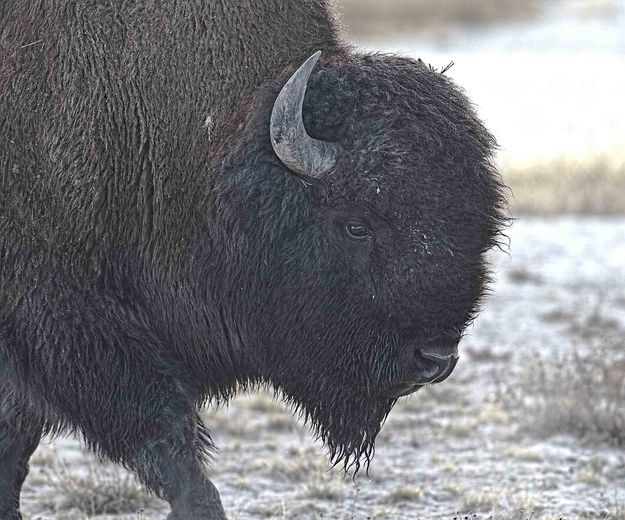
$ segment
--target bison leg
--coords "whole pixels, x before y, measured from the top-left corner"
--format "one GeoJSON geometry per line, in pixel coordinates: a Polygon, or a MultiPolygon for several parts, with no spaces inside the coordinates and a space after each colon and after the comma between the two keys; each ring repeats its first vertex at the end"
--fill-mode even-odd
{"type": "Polygon", "coordinates": [[[169,502],[172,511],[167,520],[222,520],[226,518],[217,489],[204,473],[203,452],[210,444],[207,432],[196,417],[170,417],[164,423],[160,439],[153,437],[132,460],[126,462],[147,486],[169,502]]]}
{"type": "Polygon", "coordinates": [[[19,508],[21,488],[28,473],[30,457],[37,447],[41,437],[41,427],[30,424],[21,417],[18,425],[17,417],[22,415],[18,411],[12,408],[8,409],[2,406],[0,401],[0,518],[4,520],[17,520],[21,519],[19,508]]]}

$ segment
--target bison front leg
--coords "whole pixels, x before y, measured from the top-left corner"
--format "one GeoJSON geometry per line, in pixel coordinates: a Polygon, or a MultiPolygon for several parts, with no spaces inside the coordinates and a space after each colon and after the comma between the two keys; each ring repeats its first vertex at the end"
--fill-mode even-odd
{"type": "Polygon", "coordinates": [[[217,489],[206,476],[204,471],[203,452],[209,446],[207,434],[201,422],[195,418],[172,417],[168,413],[169,417],[163,425],[162,435],[155,440],[154,435],[128,464],[148,487],[170,503],[171,512],[167,520],[222,520],[226,518],[217,489]]]}
{"type": "Polygon", "coordinates": [[[17,415],[19,411],[13,408],[9,409],[3,408],[0,398],[0,519],[5,520],[17,520],[22,519],[19,510],[21,487],[28,473],[30,457],[38,446],[41,434],[41,429],[38,425],[30,424],[23,414],[18,415],[22,418],[18,422],[17,415]]]}

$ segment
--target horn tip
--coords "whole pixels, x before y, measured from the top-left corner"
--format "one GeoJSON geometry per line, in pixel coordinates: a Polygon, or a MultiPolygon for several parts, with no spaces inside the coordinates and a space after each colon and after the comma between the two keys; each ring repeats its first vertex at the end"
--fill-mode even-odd
{"type": "Polygon", "coordinates": [[[322,50],[318,50],[312,54],[304,63],[304,65],[311,65],[311,67],[314,67],[319,59],[322,53],[322,50]]]}

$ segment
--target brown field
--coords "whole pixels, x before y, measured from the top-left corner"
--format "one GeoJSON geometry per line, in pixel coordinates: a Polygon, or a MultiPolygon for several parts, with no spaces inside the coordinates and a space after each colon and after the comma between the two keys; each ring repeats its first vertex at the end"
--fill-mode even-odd
{"type": "Polygon", "coordinates": [[[525,168],[503,167],[501,173],[511,189],[510,203],[512,215],[541,215],[545,216],[569,214],[604,215],[625,215],[625,165],[617,166],[612,165],[607,161],[599,160],[587,164],[568,161],[557,161],[525,168]]]}

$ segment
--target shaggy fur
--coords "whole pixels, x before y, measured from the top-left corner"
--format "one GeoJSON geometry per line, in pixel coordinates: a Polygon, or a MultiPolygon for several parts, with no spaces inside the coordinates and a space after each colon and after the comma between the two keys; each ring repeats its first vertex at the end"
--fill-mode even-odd
{"type": "Polygon", "coordinates": [[[501,181],[490,160],[495,142],[477,118],[465,97],[447,78],[415,61],[392,56],[355,54],[337,39],[335,22],[324,0],[141,2],[117,0],[22,0],[0,4],[0,518],[19,519],[19,492],[33,450],[44,432],[78,431],[92,450],[133,470],[148,488],[171,502],[173,519],[224,518],[218,493],[202,472],[202,459],[213,444],[196,411],[203,401],[228,399],[241,389],[269,383],[306,418],[328,447],[332,461],[357,468],[372,457],[375,437],[394,402],[384,391],[402,378],[401,346],[409,341],[426,342],[441,337],[459,337],[474,315],[487,278],[482,254],[495,244],[505,217],[501,181]],[[341,144],[342,154],[335,173],[312,185],[291,174],[274,155],[269,138],[269,116],[277,93],[296,67],[319,48],[323,58],[310,80],[304,106],[305,123],[312,136],[341,144]],[[345,224],[355,219],[367,224],[372,239],[355,241],[346,237],[345,224]]]}

